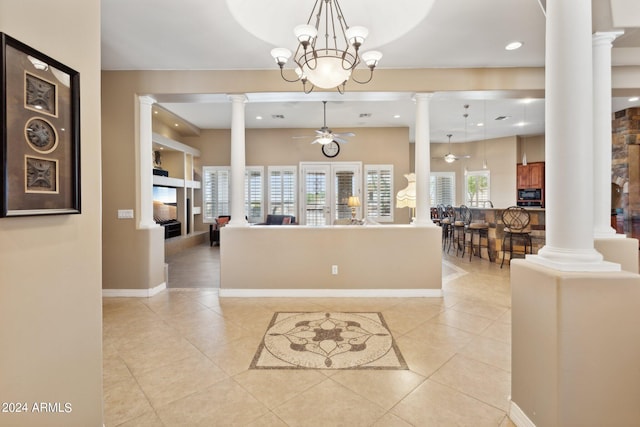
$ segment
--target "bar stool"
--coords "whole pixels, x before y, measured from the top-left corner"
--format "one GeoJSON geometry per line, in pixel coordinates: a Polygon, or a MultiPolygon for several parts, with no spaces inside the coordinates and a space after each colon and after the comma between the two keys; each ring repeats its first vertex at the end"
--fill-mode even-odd
{"type": "Polygon", "coordinates": [[[444,251],[448,244],[450,245],[450,241],[452,238],[453,226],[453,222],[455,219],[455,213],[454,209],[451,205],[445,206],[447,207],[442,206],[441,220],[440,224],[442,228],[442,248],[444,251]]]}
{"type": "Polygon", "coordinates": [[[452,240],[455,244],[456,248],[456,256],[458,256],[458,252],[461,252],[463,257],[465,252],[465,246],[466,236],[465,231],[467,227],[471,221],[471,212],[469,208],[465,205],[461,205],[458,210],[458,214],[453,224],[453,229],[452,240]]]}
{"type": "Polygon", "coordinates": [[[477,254],[478,257],[482,258],[481,253],[481,248],[486,248],[489,260],[492,262],[491,253],[489,246],[489,238],[488,234],[489,228],[489,224],[483,221],[478,221],[474,222],[473,219],[467,228],[467,232],[469,233],[470,237],[468,244],[470,247],[470,251],[469,260],[471,261],[474,249],[474,236],[478,235],[477,254]],[[485,239],[485,243],[483,246],[482,241],[483,236],[485,239]]]}
{"type": "Polygon", "coordinates": [[[530,222],[530,213],[525,209],[518,206],[512,206],[502,211],[502,221],[504,225],[504,235],[502,245],[502,256],[501,269],[504,263],[506,242],[509,241],[509,254],[510,252],[509,263],[512,258],[514,252],[513,249],[513,238],[520,239],[524,247],[522,254],[527,254],[527,244],[529,247],[529,254],[532,254],[532,242],[530,232],[527,228],[530,222]]]}

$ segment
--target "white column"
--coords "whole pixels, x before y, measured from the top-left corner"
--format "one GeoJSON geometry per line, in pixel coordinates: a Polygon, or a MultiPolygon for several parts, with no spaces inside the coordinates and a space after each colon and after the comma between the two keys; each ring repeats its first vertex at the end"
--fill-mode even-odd
{"type": "Polygon", "coordinates": [[[528,255],[527,260],[558,270],[569,271],[593,271],[620,270],[620,265],[604,262],[601,254],[594,249],[592,173],[593,161],[593,128],[587,124],[593,116],[592,46],[591,37],[591,0],[548,1],[546,19],[545,96],[546,124],[545,150],[546,156],[546,243],[537,255],[528,255]]]}
{"type": "Polygon", "coordinates": [[[138,228],[151,228],[160,226],[153,219],[153,154],[152,107],[156,100],[149,96],[138,96],[137,116],[138,132],[136,143],[136,152],[135,152],[137,168],[136,179],[136,208],[138,224],[138,228]]]}
{"type": "Polygon", "coordinates": [[[429,189],[430,175],[430,137],[429,104],[434,93],[419,93],[415,95],[416,107],[415,140],[415,163],[416,185],[416,216],[413,224],[420,226],[435,226],[430,216],[430,193],[429,189]]]}
{"type": "Polygon", "coordinates": [[[244,207],[244,198],[245,200],[244,187],[246,162],[245,153],[245,104],[247,99],[244,94],[235,94],[229,96],[232,102],[231,144],[231,193],[230,195],[231,207],[230,211],[231,219],[228,226],[247,226],[248,224],[245,218],[244,207]]]}
{"type": "Polygon", "coordinates": [[[610,219],[611,203],[611,162],[612,148],[611,105],[612,90],[611,77],[611,56],[612,42],[624,32],[620,31],[610,32],[596,32],[592,38],[593,60],[593,94],[594,98],[593,121],[594,150],[593,183],[594,203],[593,207],[594,221],[594,238],[627,237],[623,234],[616,234],[616,230],[611,227],[610,219]]]}

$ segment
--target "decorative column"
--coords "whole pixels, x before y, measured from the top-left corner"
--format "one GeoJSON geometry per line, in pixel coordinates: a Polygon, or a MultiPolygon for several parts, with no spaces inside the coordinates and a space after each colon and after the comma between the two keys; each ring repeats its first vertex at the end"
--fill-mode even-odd
{"type": "Polygon", "coordinates": [[[594,155],[593,174],[594,206],[593,204],[594,226],[594,238],[627,237],[623,234],[617,234],[615,229],[611,227],[610,219],[611,205],[611,167],[612,145],[612,132],[610,108],[611,104],[611,56],[612,42],[624,32],[622,31],[598,32],[592,36],[593,61],[593,95],[594,99],[593,120],[593,151],[594,155]]]}
{"type": "Polygon", "coordinates": [[[139,229],[148,228],[159,227],[153,219],[153,150],[152,145],[153,141],[152,120],[152,107],[156,100],[149,96],[139,96],[137,110],[138,134],[135,154],[137,167],[136,180],[136,209],[139,229]]]}
{"type": "Polygon", "coordinates": [[[436,226],[431,219],[430,212],[430,193],[429,189],[430,177],[430,132],[429,109],[429,103],[434,93],[417,93],[414,98],[416,102],[415,152],[416,197],[416,215],[413,224],[419,226],[436,226]]]}
{"type": "Polygon", "coordinates": [[[604,262],[602,255],[594,249],[592,176],[593,160],[593,127],[585,126],[584,117],[593,117],[592,43],[591,38],[591,0],[565,0],[548,2],[546,17],[545,105],[546,137],[545,147],[546,157],[546,245],[535,255],[528,255],[527,260],[555,269],[565,271],[603,271],[620,270],[620,265],[604,262]]]}
{"type": "Polygon", "coordinates": [[[245,155],[245,104],[248,98],[243,94],[235,94],[229,96],[232,102],[231,144],[231,176],[230,195],[231,207],[230,211],[231,219],[228,226],[247,226],[249,222],[245,219],[244,204],[244,189],[246,160],[245,155]]]}

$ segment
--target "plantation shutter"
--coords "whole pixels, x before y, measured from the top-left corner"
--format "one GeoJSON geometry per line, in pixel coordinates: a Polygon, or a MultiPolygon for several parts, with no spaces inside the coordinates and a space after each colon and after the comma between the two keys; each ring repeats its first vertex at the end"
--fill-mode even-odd
{"type": "Polygon", "coordinates": [[[393,165],[365,165],[366,193],[366,205],[365,207],[366,217],[381,222],[393,222],[393,165]]]}
{"type": "Polygon", "coordinates": [[[245,215],[247,216],[248,222],[253,223],[263,222],[264,218],[263,191],[263,167],[246,167],[245,174],[245,215]]]}
{"type": "Polygon", "coordinates": [[[451,172],[443,172],[441,173],[432,173],[430,177],[430,202],[431,206],[436,206],[439,204],[455,206],[455,173],[451,172]]]}
{"type": "Polygon", "coordinates": [[[296,166],[270,166],[268,169],[268,195],[269,193],[268,212],[271,214],[280,214],[297,216],[296,191],[296,166]]]}
{"type": "Polygon", "coordinates": [[[203,183],[202,187],[203,203],[203,222],[208,223],[214,222],[217,217],[221,215],[229,215],[230,209],[230,167],[225,167],[203,166],[203,183]]]}

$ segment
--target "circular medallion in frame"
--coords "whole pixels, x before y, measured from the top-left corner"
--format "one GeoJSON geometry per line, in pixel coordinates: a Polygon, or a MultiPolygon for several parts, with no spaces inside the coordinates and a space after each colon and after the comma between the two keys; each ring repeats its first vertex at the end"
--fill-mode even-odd
{"type": "Polygon", "coordinates": [[[46,119],[40,117],[36,117],[27,121],[24,132],[26,141],[32,149],[39,153],[45,154],[50,153],[55,150],[58,144],[58,135],[54,126],[46,119]]]}

